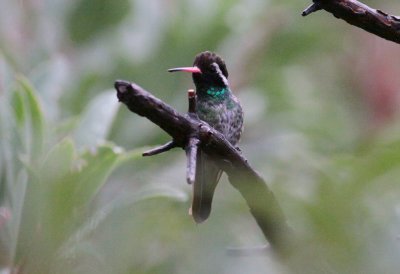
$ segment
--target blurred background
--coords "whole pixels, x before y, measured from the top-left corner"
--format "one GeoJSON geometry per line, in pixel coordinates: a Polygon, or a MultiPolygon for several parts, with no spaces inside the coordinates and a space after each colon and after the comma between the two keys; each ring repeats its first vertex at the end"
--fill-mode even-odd
{"type": "MultiPolygon", "coordinates": [[[[0,273],[277,273],[398,273],[400,252],[400,184],[400,126],[399,122],[400,90],[400,47],[347,24],[322,11],[303,18],[300,14],[312,1],[284,0],[72,0],[7,0],[1,2],[0,17],[0,273]],[[156,125],[130,112],[117,102],[113,85],[116,79],[134,81],[181,112],[187,111],[186,90],[194,87],[189,74],[167,74],[167,68],[191,65],[196,54],[206,49],[219,53],[227,63],[231,87],[242,103],[245,113],[245,129],[240,146],[244,154],[265,179],[277,198],[298,238],[286,259],[279,258],[269,251],[267,243],[241,197],[223,176],[216,192],[211,217],[203,224],[197,226],[188,214],[191,201],[191,188],[185,181],[185,156],[180,149],[149,158],[141,158],[141,152],[170,140],[156,125]]],[[[393,0],[367,0],[366,4],[394,14],[400,14],[400,4],[393,0]]]]}

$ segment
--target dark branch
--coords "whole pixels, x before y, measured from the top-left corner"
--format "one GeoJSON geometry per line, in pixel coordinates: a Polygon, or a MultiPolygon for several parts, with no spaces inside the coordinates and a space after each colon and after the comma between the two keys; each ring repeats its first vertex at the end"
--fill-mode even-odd
{"type": "Polygon", "coordinates": [[[302,12],[302,16],[306,16],[310,14],[319,10],[321,10],[321,6],[317,3],[314,3],[309,6],[302,12]]]}
{"type": "MultiPolygon", "coordinates": [[[[344,20],[348,23],[363,29],[385,39],[398,43],[400,43],[400,17],[388,14],[380,10],[374,9],[356,0],[313,0],[314,4],[309,7],[308,9],[316,5],[321,9],[323,9],[331,13],[336,17],[344,20]]],[[[315,10],[307,13],[307,8],[303,13],[304,16],[309,14],[315,10]]]]}
{"type": "Polygon", "coordinates": [[[169,106],[146,91],[136,84],[125,81],[116,81],[115,84],[118,99],[122,102],[132,111],[147,118],[168,133],[179,147],[185,148],[192,143],[189,147],[198,145],[204,152],[219,160],[218,163],[221,169],[227,173],[230,182],[241,194],[246,201],[261,230],[272,246],[277,251],[283,251],[287,246],[291,233],[283,213],[275,197],[265,182],[253,168],[249,164],[239,151],[226,140],[223,135],[205,123],[188,115],[182,115],[169,106]],[[199,145],[194,142],[193,138],[199,139],[199,145]]]}
{"type": "Polygon", "coordinates": [[[171,150],[173,148],[177,147],[176,143],[173,141],[171,141],[163,145],[150,150],[143,153],[142,156],[151,156],[155,155],[171,150]]]}

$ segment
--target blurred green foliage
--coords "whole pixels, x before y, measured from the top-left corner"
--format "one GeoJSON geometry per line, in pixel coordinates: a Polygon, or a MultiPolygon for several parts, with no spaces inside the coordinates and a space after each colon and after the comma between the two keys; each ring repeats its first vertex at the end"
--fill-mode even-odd
{"type": "MultiPolygon", "coordinates": [[[[213,0],[168,1],[121,0],[115,1],[93,0],[26,0],[5,2],[0,13],[0,273],[7,273],[365,273],[398,273],[400,215],[399,210],[400,142],[398,112],[398,95],[400,64],[398,46],[382,40],[335,19],[324,11],[303,18],[299,15],[308,2],[289,0],[213,0]],[[196,226],[188,214],[191,188],[185,182],[185,159],[181,149],[148,159],[140,157],[141,152],[151,146],[168,141],[168,136],[151,123],[118,105],[112,86],[115,78],[135,81],[182,112],[187,109],[185,91],[193,86],[189,75],[167,74],[168,67],[191,65],[194,55],[203,50],[218,51],[227,62],[232,88],[241,100],[245,113],[245,131],[241,145],[243,153],[268,182],[278,199],[297,237],[288,257],[279,259],[267,252],[254,252],[265,240],[240,197],[224,178],[218,187],[211,217],[205,224],[196,226]],[[231,253],[230,248],[243,251],[231,253]]],[[[394,13],[400,6],[396,1],[367,1],[372,6],[394,13]]]]}
{"type": "Polygon", "coordinates": [[[116,26],[129,14],[129,1],[127,0],[108,1],[104,0],[82,0],[77,2],[68,16],[67,28],[73,41],[79,43],[89,41],[93,39],[98,35],[99,35],[106,30],[116,26]]]}

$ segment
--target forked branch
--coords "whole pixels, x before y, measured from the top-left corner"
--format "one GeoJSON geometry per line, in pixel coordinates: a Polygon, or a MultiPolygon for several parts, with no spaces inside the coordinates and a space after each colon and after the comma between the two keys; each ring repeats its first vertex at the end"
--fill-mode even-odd
{"type": "MultiPolygon", "coordinates": [[[[267,185],[260,175],[253,169],[239,151],[226,140],[223,135],[208,125],[197,118],[192,111],[196,105],[191,105],[189,96],[189,115],[184,115],[180,114],[170,106],[155,97],[136,84],[125,81],[117,80],[115,84],[118,99],[123,103],[132,111],[147,118],[161,128],[172,137],[174,145],[186,149],[189,158],[195,158],[197,146],[217,160],[221,169],[227,173],[230,182],[241,194],[246,201],[261,230],[270,243],[273,248],[280,253],[285,249],[286,245],[291,237],[291,230],[288,225],[285,217],[274,195],[269,189],[267,185]]],[[[188,182],[193,182],[194,178],[193,169],[193,163],[188,158],[188,182]]]]}

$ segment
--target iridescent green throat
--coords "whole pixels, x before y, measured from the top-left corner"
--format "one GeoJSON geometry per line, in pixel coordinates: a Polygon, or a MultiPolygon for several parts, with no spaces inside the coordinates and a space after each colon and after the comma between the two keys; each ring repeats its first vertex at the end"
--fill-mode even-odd
{"type": "Polygon", "coordinates": [[[212,87],[211,87],[205,92],[209,95],[214,98],[221,98],[225,97],[228,93],[229,92],[228,88],[212,87]]]}

